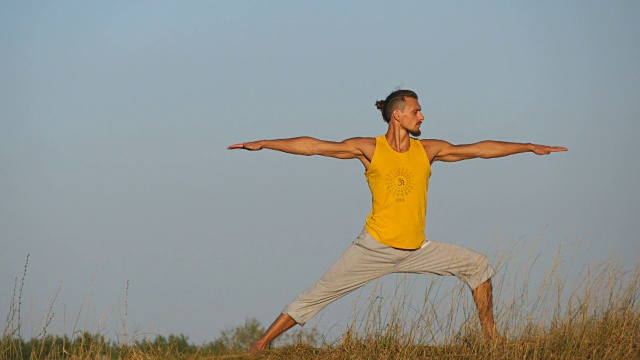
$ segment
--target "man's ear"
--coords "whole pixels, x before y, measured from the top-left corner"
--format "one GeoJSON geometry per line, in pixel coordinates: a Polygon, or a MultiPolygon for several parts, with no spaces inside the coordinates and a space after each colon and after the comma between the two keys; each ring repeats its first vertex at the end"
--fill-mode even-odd
{"type": "Polygon", "coordinates": [[[392,113],[392,119],[397,120],[399,120],[401,113],[402,112],[398,109],[395,109],[392,113]]]}

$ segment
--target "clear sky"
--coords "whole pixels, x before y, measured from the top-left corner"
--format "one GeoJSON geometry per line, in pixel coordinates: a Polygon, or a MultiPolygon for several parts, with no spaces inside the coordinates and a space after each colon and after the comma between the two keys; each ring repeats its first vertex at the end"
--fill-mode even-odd
{"type": "MultiPolygon", "coordinates": [[[[626,268],[634,267],[640,257],[640,165],[636,150],[640,121],[640,1],[578,1],[492,2],[251,1],[131,2],[1,2],[0,7],[0,285],[0,312],[8,312],[15,278],[21,276],[26,256],[30,254],[22,305],[25,336],[39,325],[50,307],[56,312],[50,331],[71,333],[78,313],[80,328],[117,334],[126,309],[128,332],[184,333],[197,343],[216,338],[222,329],[254,316],[267,325],[291,299],[314,282],[359,233],[370,208],[370,197],[359,161],[294,156],[273,152],[226,151],[226,146],[241,141],[307,135],[330,140],[383,134],[387,129],[373,103],[399,86],[417,91],[424,111],[423,137],[466,143],[489,139],[569,146],[569,152],[540,157],[527,153],[508,158],[433,165],[426,230],[428,238],[464,245],[493,257],[499,244],[505,248],[529,240],[543,260],[555,255],[559,246],[580,243],[583,253],[572,267],[618,255],[626,268]]],[[[314,323],[320,327],[344,326],[357,293],[328,307],[314,323]]]]}

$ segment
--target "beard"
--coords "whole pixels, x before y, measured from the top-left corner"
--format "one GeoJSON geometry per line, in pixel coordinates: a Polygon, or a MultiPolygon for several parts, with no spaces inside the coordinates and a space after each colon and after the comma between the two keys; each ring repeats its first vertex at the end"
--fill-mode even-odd
{"type": "Polygon", "coordinates": [[[417,137],[419,137],[421,134],[421,130],[419,129],[415,130],[412,130],[408,131],[410,135],[417,137]]]}

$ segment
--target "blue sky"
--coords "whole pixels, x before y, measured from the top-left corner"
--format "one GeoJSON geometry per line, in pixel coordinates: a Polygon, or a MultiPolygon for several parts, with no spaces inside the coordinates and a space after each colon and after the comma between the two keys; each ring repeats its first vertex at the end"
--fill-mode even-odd
{"type": "MultiPolygon", "coordinates": [[[[466,143],[489,139],[569,146],[569,152],[542,157],[526,154],[500,159],[433,165],[426,230],[428,238],[464,245],[492,256],[499,245],[507,247],[527,239],[544,260],[553,256],[561,244],[581,243],[581,255],[572,267],[618,255],[626,268],[634,267],[640,257],[640,193],[636,189],[640,171],[635,141],[640,132],[640,6],[636,1],[440,2],[363,2],[223,1],[95,3],[61,1],[44,3],[6,2],[0,5],[0,133],[0,289],[0,309],[8,311],[15,278],[20,277],[25,258],[30,254],[23,298],[25,329],[36,329],[58,288],[52,331],[69,333],[78,312],[84,328],[118,333],[126,305],[128,326],[146,333],[184,333],[197,342],[215,339],[224,327],[243,323],[250,316],[267,325],[291,299],[314,282],[361,230],[371,202],[360,162],[292,156],[273,152],[228,152],[226,146],[235,142],[306,135],[332,140],[383,134],[387,129],[373,103],[399,86],[417,91],[424,111],[423,137],[466,143]]],[[[346,324],[356,293],[327,308],[315,324],[325,329],[346,324]]]]}

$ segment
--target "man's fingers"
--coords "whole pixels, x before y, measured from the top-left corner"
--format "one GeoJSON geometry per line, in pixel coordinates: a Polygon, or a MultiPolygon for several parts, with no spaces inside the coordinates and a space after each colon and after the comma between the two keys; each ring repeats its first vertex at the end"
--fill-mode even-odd
{"type": "Polygon", "coordinates": [[[533,151],[537,154],[542,155],[547,155],[553,152],[559,152],[568,151],[568,147],[554,146],[549,146],[539,145],[537,151],[533,151]]]}
{"type": "Polygon", "coordinates": [[[240,149],[244,148],[244,143],[238,143],[240,144],[235,144],[228,146],[228,150],[236,149],[240,149]]]}
{"type": "Polygon", "coordinates": [[[228,150],[237,149],[243,149],[247,150],[252,151],[260,150],[263,147],[261,147],[259,142],[242,142],[244,143],[240,143],[231,145],[227,148],[228,150]]]}
{"type": "Polygon", "coordinates": [[[566,147],[557,146],[553,146],[551,150],[552,152],[567,151],[568,151],[568,148],[566,147]]]}

